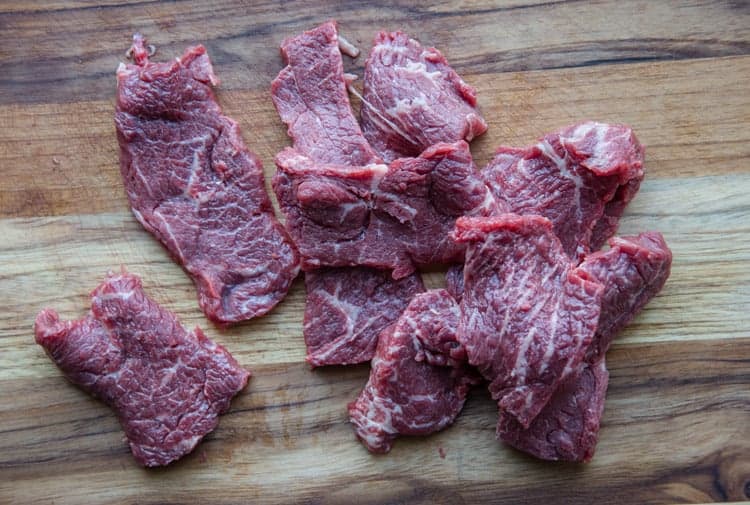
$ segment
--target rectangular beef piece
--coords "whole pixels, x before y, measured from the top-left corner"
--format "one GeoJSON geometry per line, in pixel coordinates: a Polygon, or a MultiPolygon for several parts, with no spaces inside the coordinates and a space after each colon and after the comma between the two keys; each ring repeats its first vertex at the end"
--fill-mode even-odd
{"type": "Polygon", "coordinates": [[[144,466],[166,465],[192,451],[201,439],[218,426],[218,416],[229,409],[231,398],[244,388],[250,376],[223,347],[208,339],[198,327],[191,333],[182,326],[174,314],[162,308],[143,291],[140,279],[133,274],[111,275],[92,292],[91,310],[85,318],[74,321],[62,321],[54,310],[46,309],[40,312],[35,321],[36,342],[43,348],[71,382],[109,405],[117,414],[135,459],[144,466]]]}
{"type": "Polygon", "coordinates": [[[272,83],[272,100],[293,141],[295,150],[318,162],[358,166],[382,162],[366,140],[351,109],[346,87],[347,83],[344,72],[337,27],[335,21],[329,21],[314,29],[285,40],[281,47],[282,55],[287,65],[272,83]]]}
{"type": "Polygon", "coordinates": [[[115,119],[120,150],[120,167],[125,187],[134,215],[143,226],[163,243],[175,260],[183,266],[197,286],[200,306],[209,318],[219,323],[232,323],[265,314],[284,298],[299,270],[297,251],[275,216],[265,187],[261,161],[245,147],[236,122],[222,114],[211,88],[217,81],[203,46],[188,48],[181,58],[164,63],[149,63],[144,39],[136,34],[132,48],[135,64],[120,65],[117,72],[118,92],[115,119]]]}
{"type": "Polygon", "coordinates": [[[279,169],[272,182],[289,231],[301,252],[303,269],[308,270],[322,266],[352,266],[359,265],[392,270],[395,279],[409,275],[419,265],[457,262],[463,259],[463,246],[454,243],[448,236],[458,216],[491,212],[494,200],[476,172],[468,146],[463,140],[453,144],[438,144],[425,151],[417,158],[402,158],[389,165],[371,165],[360,167],[321,165],[290,148],[278,154],[276,162],[279,169]]]}
{"type": "Polygon", "coordinates": [[[547,219],[536,215],[503,214],[492,218],[458,218],[454,238],[467,245],[458,339],[466,349],[469,361],[490,383],[489,388],[501,411],[517,420],[526,429],[547,403],[560,385],[577,370],[594,335],[599,317],[603,286],[576,271],[547,219]]]}
{"type": "Polygon", "coordinates": [[[403,157],[415,157],[430,146],[440,142],[469,141],[487,131],[487,125],[478,110],[475,89],[465,83],[449,65],[445,57],[436,48],[425,48],[417,41],[400,32],[380,32],[374,39],[373,47],[365,65],[363,102],[361,107],[362,127],[365,137],[386,162],[403,157]]]}
{"type": "Polygon", "coordinates": [[[349,404],[349,414],[357,436],[370,452],[383,453],[390,451],[394,440],[400,435],[425,435],[439,431],[452,424],[462,409],[469,389],[480,380],[465,364],[465,350],[457,343],[455,332],[459,317],[459,307],[445,290],[433,290],[415,296],[399,319],[381,333],[367,384],[356,400],[349,404]]]}
{"type": "Polygon", "coordinates": [[[421,277],[415,273],[398,280],[393,280],[389,271],[363,267],[346,267],[342,268],[321,268],[305,273],[305,282],[307,293],[303,330],[307,351],[306,360],[313,366],[354,364],[372,360],[380,332],[395,321],[401,314],[413,296],[424,291],[421,277]]]}
{"type": "Polygon", "coordinates": [[[502,147],[498,149],[496,155],[482,172],[482,176],[499,203],[505,206],[507,212],[542,215],[551,221],[566,253],[579,261],[589,252],[598,250],[615,231],[625,207],[637,192],[644,175],[643,170],[644,150],[630,128],[624,125],[584,122],[547,135],[534,146],[522,149],[502,147]]]}
{"type": "Polygon", "coordinates": [[[601,311],[595,336],[589,347],[586,358],[579,372],[564,383],[527,429],[509,416],[501,414],[497,429],[498,438],[523,451],[545,460],[588,461],[594,456],[608,381],[605,363],[605,354],[614,338],[661,289],[669,276],[672,254],[660,233],[648,232],[635,236],[610,238],[610,249],[592,254],[579,266],[579,270],[587,273],[604,285],[601,311]]]}

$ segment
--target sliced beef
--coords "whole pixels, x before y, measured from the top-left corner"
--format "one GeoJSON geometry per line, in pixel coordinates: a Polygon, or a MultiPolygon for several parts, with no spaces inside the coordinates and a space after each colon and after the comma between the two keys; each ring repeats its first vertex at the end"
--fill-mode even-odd
{"type": "Polygon", "coordinates": [[[594,335],[599,317],[603,286],[575,270],[553,230],[551,222],[542,216],[504,214],[491,218],[458,218],[454,238],[467,245],[458,340],[466,348],[469,360],[490,383],[490,391],[501,412],[510,416],[527,428],[563,382],[577,370],[594,335]]]}
{"type": "Polygon", "coordinates": [[[322,268],[305,273],[305,282],[307,293],[304,321],[304,336],[307,349],[307,361],[314,366],[331,365],[344,365],[370,361],[374,355],[380,332],[395,321],[401,314],[413,296],[425,290],[418,273],[394,281],[389,271],[362,267],[345,268],[322,268]]]}
{"type": "Polygon", "coordinates": [[[299,269],[296,249],[275,216],[265,187],[261,162],[245,145],[235,122],[222,114],[211,88],[218,83],[205,50],[202,46],[190,47],[181,58],[165,63],[148,62],[144,39],[136,34],[132,48],[135,64],[121,65],[117,71],[118,93],[115,121],[120,148],[121,173],[134,215],[143,226],[164,244],[171,254],[188,272],[197,286],[200,306],[209,318],[220,323],[236,322],[264,314],[284,298],[299,269]]]}
{"type": "Polygon", "coordinates": [[[596,335],[589,352],[591,359],[605,354],[613,340],[663,287],[671,272],[672,253],[661,234],[657,232],[646,232],[635,236],[614,237],[609,240],[610,249],[589,255],[579,268],[605,286],[602,302],[602,309],[596,335]]]}
{"type": "Polygon", "coordinates": [[[208,339],[198,327],[190,333],[181,325],[174,314],[162,308],[144,293],[139,277],[125,273],[118,275],[111,275],[92,292],[91,312],[85,318],[74,321],[62,321],[54,310],[45,309],[36,317],[35,328],[36,342],[41,345],[70,381],[110,406],[118,416],[135,458],[144,466],[166,465],[192,451],[201,439],[216,428],[219,415],[228,410],[231,398],[244,388],[250,376],[223,347],[208,339]]]}
{"type": "Polygon", "coordinates": [[[433,290],[415,296],[398,321],[381,333],[368,382],[356,401],[349,405],[350,419],[360,440],[371,452],[384,453],[390,451],[395,438],[400,435],[427,435],[451,425],[461,410],[471,385],[477,383],[478,378],[464,366],[465,352],[457,343],[455,331],[459,318],[459,309],[452,297],[444,290],[433,290]]]}
{"type": "Polygon", "coordinates": [[[477,174],[467,143],[460,141],[453,144],[438,144],[425,151],[417,158],[398,159],[389,166],[373,165],[361,167],[321,165],[292,149],[283,150],[275,159],[279,169],[272,182],[288,228],[303,257],[303,269],[309,270],[321,266],[352,266],[359,265],[394,270],[393,277],[397,279],[408,275],[419,265],[456,262],[463,258],[463,247],[453,242],[448,236],[458,216],[491,212],[494,200],[477,174]]]}
{"type": "Polygon", "coordinates": [[[283,122],[287,125],[289,135],[293,140],[295,149],[311,159],[323,163],[358,166],[382,162],[364,137],[359,125],[350,108],[337,28],[334,21],[330,21],[314,29],[285,40],[281,47],[282,55],[287,65],[272,83],[272,100],[283,122]]]}
{"type": "Polygon", "coordinates": [[[386,162],[403,157],[415,157],[430,146],[440,142],[469,141],[487,131],[487,125],[477,109],[476,91],[464,82],[449,65],[445,57],[436,48],[425,48],[402,32],[380,32],[375,38],[373,47],[365,65],[363,104],[361,108],[362,126],[365,137],[386,162]]]}
{"type": "Polygon", "coordinates": [[[589,461],[594,455],[609,377],[605,365],[605,354],[613,339],[652,298],[660,291],[669,275],[672,255],[660,233],[648,232],[638,236],[609,239],[610,249],[590,255],[578,268],[604,284],[601,311],[596,334],[578,374],[570,378],[557,390],[549,402],[526,430],[510,416],[501,414],[497,428],[498,438],[523,451],[546,460],[589,461]]]}
{"type": "Polygon", "coordinates": [[[446,284],[445,289],[453,296],[456,301],[460,303],[463,295],[464,286],[463,269],[463,264],[451,266],[447,271],[445,277],[445,282],[446,284]]]}
{"type": "Polygon", "coordinates": [[[635,195],[643,178],[644,149],[628,126],[590,122],[585,122],[545,136],[534,146],[523,149],[501,147],[494,158],[481,174],[498,201],[507,207],[507,211],[519,214],[539,214],[549,219],[567,254],[580,261],[586,253],[598,250],[615,231],[625,207],[635,195]]]}
{"type": "Polygon", "coordinates": [[[594,455],[609,377],[603,356],[593,363],[584,362],[582,369],[576,376],[565,381],[555,393],[549,402],[532,422],[528,429],[524,429],[517,420],[504,413],[500,413],[497,428],[497,437],[519,450],[545,460],[559,460],[581,462],[589,461],[594,455]]]}

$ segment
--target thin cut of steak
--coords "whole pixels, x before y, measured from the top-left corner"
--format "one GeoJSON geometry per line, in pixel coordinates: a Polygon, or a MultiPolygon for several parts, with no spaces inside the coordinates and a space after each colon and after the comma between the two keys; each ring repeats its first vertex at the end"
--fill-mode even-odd
{"type": "Polygon", "coordinates": [[[443,429],[453,423],[462,408],[470,387],[478,382],[478,377],[463,365],[465,352],[456,342],[455,331],[459,317],[458,305],[445,290],[433,290],[415,296],[398,321],[381,333],[368,382],[356,401],[349,404],[349,415],[358,437],[370,452],[383,453],[390,451],[395,438],[400,435],[426,435],[443,429]]]}
{"type": "Polygon", "coordinates": [[[304,273],[307,293],[304,321],[304,336],[307,349],[307,361],[313,366],[354,364],[371,360],[375,352],[380,332],[396,320],[407,306],[412,297],[424,290],[420,276],[416,273],[398,280],[393,280],[389,271],[363,267],[323,268],[304,273]]]}
{"type": "Polygon", "coordinates": [[[144,38],[136,34],[132,48],[135,64],[121,65],[117,71],[118,95],[115,120],[120,148],[121,173],[134,215],[143,226],[164,244],[173,257],[185,268],[197,286],[200,306],[209,318],[220,323],[236,322],[264,314],[284,298],[299,270],[297,251],[275,216],[265,187],[261,162],[245,145],[235,122],[222,114],[211,88],[218,83],[205,50],[202,46],[190,47],[182,57],[167,63],[148,62],[144,38]]]}
{"type": "Polygon", "coordinates": [[[605,354],[614,338],[661,289],[669,275],[672,255],[660,233],[648,232],[638,236],[611,238],[610,249],[590,255],[579,267],[605,286],[596,336],[589,347],[586,359],[577,375],[567,380],[555,393],[552,399],[525,431],[519,423],[508,416],[501,415],[497,429],[498,437],[516,448],[540,458],[550,460],[589,461],[594,455],[609,377],[605,365],[605,354]]]}
{"type": "Polygon", "coordinates": [[[613,235],[626,205],[636,195],[643,177],[644,149],[628,126],[591,122],[584,122],[545,136],[534,146],[523,149],[500,147],[495,157],[481,173],[499,203],[507,205],[508,212],[520,214],[538,214],[550,219],[567,255],[580,261],[584,255],[597,250],[613,235]]]}
{"type": "Polygon", "coordinates": [[[390,164],[356,167],[319,164],[292,149],[286,149],[277,155],[276,163],[279,169],[272,182],[288,228],[301,253],[303,269],[308,270],[321,266],[352,266],[359,265],[392,270],[395,279],[411,274],[418,265],[458,262],[463,259],[463,247],[448,238],[457,217],[469,214],[483,214],[492,212],[494,200],[476,171],[468,146],[463,140],[453,144],[438,144],[426,150],[417,158],[402,158],[390,164]]]}
{"type": "Polygon", "coordinates": [[[198,327],[191,333],[182,326],[174,314],[164,309],[146,295],[137,276],[124,273],[119,275],[111,275],[92,292],[91,312],[85,318],[74,321],[62,321],[54,310],[46,309],[40,312],[35,323],[36,340],[72,383],[103,401],[116,412],[136,460],[144,466],[166,465],[192,451],[201,439],[218,426],[218,416],[229,409],[231,398],[244,388],[250,376],[223,347],[208,339],[198,327]]]}
{"type": "Polygon", "coordinates": [[[402,32],[380,32],[375,38],[373,47],[365,65],[364,94],[361,110],[362,126],[365,137],[386,162],[403,157],[415,157],[430,146],[440,142],[469,141],[487,131],[487,125],[477,109],[475,89],[465,83],[449,65],[445,57],[436,48],[425,48],[402,32]]]}
{"type": "Polygon", "coordinates": [[[282,120],[288,127],[289,136],[293,139],[295,149],[313,160],[326,163],[358,166],[382,162],[365,139],[358,123],[351,110],[346,87],[347,83],[344,71],[337,28],[334,21],[330,21],[314,29],[285,40],[281,47],[282,56],[287,64],[272,83],[272,100],[282,120]]]}
{"type": "Polygon", "coordinates": [[[493,218],[458,218],[454,238],[467,245],[458,340],[467,350],[469,362],[490,382],[489,388],[501,411],[517,420],[522,426],[527,427],[547,403],[561,383],[577,370],[596,330],[603,287],[575,270],[547,219],[536,215],[503,214],[493,218]]]}

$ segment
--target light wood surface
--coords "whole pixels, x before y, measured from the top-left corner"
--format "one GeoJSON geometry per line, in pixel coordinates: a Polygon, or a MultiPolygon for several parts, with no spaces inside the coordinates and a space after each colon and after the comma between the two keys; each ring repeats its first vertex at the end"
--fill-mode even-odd
{"type": "MultiPolygon", "coordinates": [[[[0,426],[0,503],[431,503],[658,503],[750,500],[750,6],[745,2],[560,1],[460,2],[351,2],[128,2],[106,1],[3,2],[0,6],[0,426]],[[301,326],[305,292],[299,279],[288,297],[268,316],[221,331],[201,314],[189,278],[131,215],[120,180],[113,121],[115,70],[137,29],[158,47],[156,59],[174,58],[192,43],[205,43],[222,83],[217,95],[226,113],[240,123],[246,142],[262,159],[270,179],[274,154],[289,143],[268,95],[270,82],[281,67],[278,46],[282,39],[330,18],[339,19],[341,33],[366,52],[376,29],[402,29],[439,49],[474,87],[491,130],[471,147],[480,166],[499,144],[524,145],[546,132],[585,118],[630,123],[647,149],[646,180],[622,222],[620,233],[661,230],[674,252],[673,273],[665,288],[615,343],[608,357],[611,379],[597,454],[589,465],[539,463],[494,441],[495,407],[485,392],[476,390],[455,426],[428,438],[400,439],[387,456],[371,456],[355,439],[345,409],[367,380],[368,366],[311,370],[305,363],[301,326]],[[255,374],[216,429],[191,455],[165,469],[145,470],[136,465],[110,410],[67,383],[33,340],[33,316],[48,305],[68,318],[78,318],[88,309],[88,293],[108,271],[123,265],[143,277],[146,291],[190,326],[199,325],[255,374]]],[[[354,61],[345,58],[346,69],[361,74],[364,56],[354,61]]],[[[425,283],[440,286],[440,274],[430,273],[425,283]]]]}

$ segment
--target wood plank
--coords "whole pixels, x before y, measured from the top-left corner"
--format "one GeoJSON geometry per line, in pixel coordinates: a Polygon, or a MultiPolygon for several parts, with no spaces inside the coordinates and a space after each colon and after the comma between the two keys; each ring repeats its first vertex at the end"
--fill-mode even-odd
{"type": "MultiPolygon", "coordinates": [[[[750,154],[750,129],[743,127],[750,115],[750,101],[746,76],[750,74],[750,57],[608,66],[476,76],[469,81],[478,88],[481,106],[490,125],[489,132],[471,145],[478,165],[483,167],[500,144],[525,145],[547,132],[586,118],[630,123],[647,149],[647,179],[745,172],[750,154]]],[[[0,187],[0,217],[125,212],[127,204],[119,175],[118,151],[113,122],[113,96],[104,101],[57,104],[0,106],[0,166],[4,167],[5,184],[0,187]]],[[[239,122],[248,146],[262,158],[268,180],[274,171],[273,156],[289,142],[266,91],[229,91],[219,88],[219,100],[228,115],[239,122]]],[[[222,77],[223,67],[216,68],[222,77]]]]}
{"type": "Polygon", "coordinates": [[[326,18],[339,18],[346,37],[367,48],[376,29],[403,30],[444,51],[460,72],[470,74],[581,66],[622,61],[671,60],[750,54],[750,10],[744,2],[668,2],[601,0],[596,2],[570,1],[465,2],[458,5],[448,1],[428,3],[374,1],[347,6],[333,0],[311,3],[302,1],[278,3],[269,1],[247,3],[237,0],[210,2],[194,0],[186,2],[145,2],[64,8],[53,2],[48,9],[30,8],[26,3],[9,6],[0,15],[0,63],[4,71],[0,79],[0,103],[60,102],[108,99],[112,93],[112,72],[126,49],[133,31],[142,30],[165,55],[175,55],[194,42],[204,42],[222,71],[226,89],[267,90],[270,79],[278,72],[278,45],[284,37],[308,29],[326,18]]]}
{"type": "Polygon", "coordinates": [[[221,419],[220,428],[206,439],[196,452],[167,469],[148,471],[138,468],[125,448],[115,420],[99,405],[55,376],[31,382],[20,379],[3,381],[4,391],[20,399],[13,408],[0,404],[0,468],[7,478],[0,481],[0,495],[18,503],[79,503],[94,495],[99,503],[179,503],[183,501],[277,503],[288,501],[320,503],[469,503],[503,500],[532,504],[552,495],[564,503],[572,500],[595,503],[743,500],[750,471],[750,424],[746,423],[750,412],[750,338],[710,342],[668,343],[616,346],[608,359],[612,376],[597,456],[586,466],[540,463],[494,441],[495,406],[481,390],[473,394],[455,426],[435,436],[417,439],[400,439],[388,456],[372,457],[356,442],[345,414],[345,404],[356,395],[366,378],[366,366],[314,371],[301,364],[259,366],[248,390],[234,401],[232,411],[221,419]]]}

